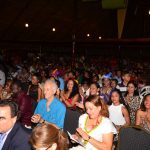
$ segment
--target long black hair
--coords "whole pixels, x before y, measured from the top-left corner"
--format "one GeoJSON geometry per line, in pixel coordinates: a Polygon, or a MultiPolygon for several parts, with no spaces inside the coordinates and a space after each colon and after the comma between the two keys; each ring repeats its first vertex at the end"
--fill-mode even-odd
{"type": "Polygon", "coordinates": [[[73,88],[71,93],[69,97],[69,99],[73,97],[77,94],[79,94],[78,84],[77,83],[74,79],[70,78],[70,79],[69,78],[65,85],[64,91],[65,93],[68,92],[68,88],[67,85],[70,80],[72,81],[73,81],[73,88]]]}

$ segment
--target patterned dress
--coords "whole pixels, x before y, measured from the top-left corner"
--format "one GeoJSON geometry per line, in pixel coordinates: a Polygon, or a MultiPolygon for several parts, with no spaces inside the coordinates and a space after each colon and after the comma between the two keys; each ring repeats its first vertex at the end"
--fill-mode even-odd
{"type": "Polygon", "coordinates": [[[126,104],[129,108],[129,113],[130,117],[131,125],[135,125],[135,119],[136,113],[140,106],[140,97],[138,96],[129,96],[127,95],[124,99],[126,104]]]}
{"type": "Polygon", "coordinates": [[[140,125],[142,127],[148,131],[150,132],[150,121],[146,116],[144,117],[141,116],[141,120],[140,125]]]}

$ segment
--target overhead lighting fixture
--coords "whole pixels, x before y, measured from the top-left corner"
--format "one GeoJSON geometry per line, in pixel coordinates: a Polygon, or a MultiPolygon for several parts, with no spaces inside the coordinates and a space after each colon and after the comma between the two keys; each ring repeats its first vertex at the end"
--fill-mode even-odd
{"type": "Polygon", "coordinates": [[[99,39],[102,39],[101,35],[100,37],[99,35],[99,39]]]}
{"type": "Polygon", "coordinates": [[[54,28],[52,28],[52,31],[55,32],[57,30],[54,28]]]}
{"type": "Polygon", "coordinates": [[[90,34],[87,34],[87,37],[90,37],[90,34]]]}
{"type": "Polygon", "coordinates": [[[150,15],[150,10],[149,8],[148,14],[150,15]]]}
{"type": "Polygon", "coordinates": [[[27,23],[25,23],[25,27],[28,28],[29,26],[29,24],[27,23]]]}

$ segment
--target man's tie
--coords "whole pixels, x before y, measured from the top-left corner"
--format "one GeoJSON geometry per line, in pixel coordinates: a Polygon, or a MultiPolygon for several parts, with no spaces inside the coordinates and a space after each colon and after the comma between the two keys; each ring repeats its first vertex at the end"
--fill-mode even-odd
{"type": "Polygon", "coordinates": [[[3,141],[6,135],[5,132],[4,134],[0,134],[0,150],[2,149],[4,142],[3,141]]]}

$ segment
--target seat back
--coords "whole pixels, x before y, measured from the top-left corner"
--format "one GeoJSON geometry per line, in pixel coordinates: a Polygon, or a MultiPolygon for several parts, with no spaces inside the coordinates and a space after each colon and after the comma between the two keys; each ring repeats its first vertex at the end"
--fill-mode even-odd
{"type": "Polygon", "coordinates": [[[75,134],[76,130],[77,127],[78,129],[78,124],[79,118],[81,114],[81,113],[75,110],[72,110],[67,108],[64,122],[64,132],[68,133],[67,132],[68,130],[71,134],[75,134]]]}
{"type": "Polygon", "coordinates": [[[129,126],[127,127],[122,127],[120,130],[119,134],[118,145],[117,150],[150,150],[150,133],[144,129],[139,127],[140,126],[129,126]]]}

